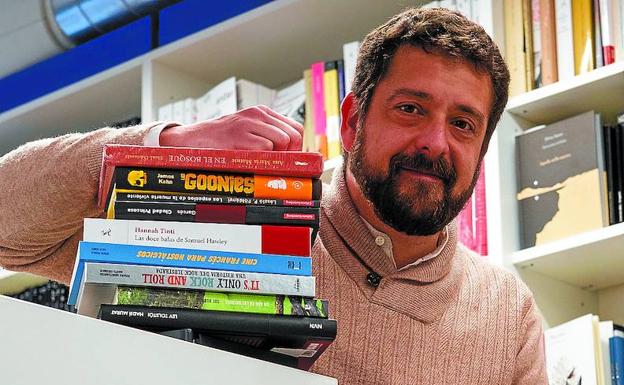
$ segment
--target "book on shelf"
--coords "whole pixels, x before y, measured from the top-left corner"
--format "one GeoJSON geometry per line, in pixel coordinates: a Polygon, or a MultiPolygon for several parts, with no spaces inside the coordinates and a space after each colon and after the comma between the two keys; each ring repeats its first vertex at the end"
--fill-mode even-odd
{"type": "Polygon", "coordinates": [[[619,361],[621,359],[615,356],[610,347],[610,340],[615,336],[624,337],[624,328],[620,325],[616,324],[612,321],[600,321],[599,326],[600,343],[602,356],[602,363],[601,367],[603,372],[603,377],[606,384],[610,384],[615,374],[615,360],[619,361]]]}
{"type": "Polygon", "coordinates": [[[624,385],[624,337],[620,333],[609,338],[608,343],[610,358],[610,377],[612,385],[624,385]]]}
{"type": "Polygon", "coordinates": [[[546,361],[549,384],[606,385],[604,377],[602,352],[599,327],[599,318],[591,313],[549,329],[544,332],[546,361]]]}
{"type": "Polygon", "coordinates": [[[484,256],[488,255],[487,226],[486,193],[485,188],[485,173],[482,167],[472,195],[464,208],[460,213],[457,220],[458,234],[458,238],[461,243],[478,254],[484,256]]]}
{"type": "Polygon", "coordinates": [[[599,115],[590,111],[552,124],[534,128],[526,131],[516,137],[517,157],[517,196],[520,212],[523,248],[535,246],[583,232],[608,226],[608,208],[606,198],[606,181],[602,137],[602,128],[599,115]]]}
{"type": "Polygon", "coordinates": [[[328,318],[328,302],[310,297],[279,295],[267,295],[231,292],[208,291],[128,286],[118,286],[111,304],[124,305],[137,305],[155,307],[170,307],[192,309],[261,314],[270,314],[288,316],[300,316],[324,318],[328,318]]]}

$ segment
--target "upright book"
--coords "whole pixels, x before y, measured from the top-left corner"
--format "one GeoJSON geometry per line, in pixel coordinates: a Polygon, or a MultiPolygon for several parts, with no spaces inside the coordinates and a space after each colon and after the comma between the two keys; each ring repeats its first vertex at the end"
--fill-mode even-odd
{"type": "Polygon", "coordinates": [[[105,145],[103,154],[98,200],[100,208],[104,208],[106,198],[110,189],[111,181],[115,167],[124,166],[203,170],[207,169],[226,172],[243,172],[266,175],[290,176],[301,177],[319,178],[323,171],[323,160],[320,154],[310,152],[278,151],[227,150],[177,147],[156,147],[117,145],[105,145]]]}
{"type": "Polygon", "coordinates": [[[523,231],[522,238],[524,247],[530,247],[583,232],[603,227],[608,225],[608,214],[606,200],[606,182],[602,138],[602,130],[599,118],[592,110],[574,117],[526,131],[516,138],[517,152],[517,194],[523,231]]]}

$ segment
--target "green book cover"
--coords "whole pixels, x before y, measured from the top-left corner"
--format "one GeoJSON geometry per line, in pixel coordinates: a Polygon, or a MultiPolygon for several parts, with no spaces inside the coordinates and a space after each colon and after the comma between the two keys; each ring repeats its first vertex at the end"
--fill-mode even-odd
{"type": "Polygon", "coordinates": [[[328,306],[327,301],[308,297],[294,296],[249,294],[241,293],[230,293],[190,290],[182,290],[141,287],[132,287],[118,286],[116,303],[120,305],[138,305],[160,307],[169,307],[186,308],[218,311],[284,315],[328,318],[327,310],[328,306]]]}

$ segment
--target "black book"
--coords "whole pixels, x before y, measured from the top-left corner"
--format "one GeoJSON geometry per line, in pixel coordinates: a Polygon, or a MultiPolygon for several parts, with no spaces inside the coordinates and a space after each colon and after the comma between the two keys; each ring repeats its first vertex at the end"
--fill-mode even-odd
{"type": "Polygon", "coordinates": [[[603,126],[605,164],[607,179],[607,186],[609,217],[609,224],[618,223],[617,200],[617,194],[615,185],[617,177],[616,173],[617,171],[615,159],[615,147],[619,144],[613,139],[615,128],[607,125],[603,126]]]}
{"type": "Polygon", "coordinates": [[[624,123],[620,123],[613,127],[612,137],[613,145],[612,150],[614,153],[615,164],[614,165],[614,191],[616,207],[616,213],[617,223],[624,222],[624,209],[623,204],[624,199],[623,195],[624,179],[624,123]]]}
{"type": "Polygon", "coordinates": [[[210,204],[246,205],[269,206],[302,207],[309,207],[320,208],[320,200],[305,201],[263,198],[256,198],[222,195],[207,195],[179,193],[151,193],[133,192],[131,193],[117,192],[115,198],[117,201],[136,202],[158,202],[165,203],[178,202],[210,204]]]}
{"type": "Polygon", "coordinates": [[[205,333],[198,333],[189,328],[160,332],[159,334],[177,339],[202,345],[240,355],[299,369],[305,370],[309,370],[316,359],[317,355],[312,358],[306,357],[305,353],[300,353],[299,357],[256,348],[251,346],[214,337],[205,333]]]}
{"type": "Polygon", "coordinates": [[[306,226],[318,230],[320,208],[272,206],[208,204],[181,202],[163,202],[145,201],[141,202],[116,200],[114,206],[114,219],[141,220],[217,223],[260,225],[267,224],[273,225],[306,226]]]}
{"type": "Polygon", "coordinates": [[[337,329],[336,320],[307,317],[294,317],[275,315],[226,312],[176,308],[102,304],[98,315],[100,319],[123,325],[151,331],[160,332],[170,330],[190,328],[197,332],[222,340],[270,351],[314,360],[335,340],[337,329]]]}

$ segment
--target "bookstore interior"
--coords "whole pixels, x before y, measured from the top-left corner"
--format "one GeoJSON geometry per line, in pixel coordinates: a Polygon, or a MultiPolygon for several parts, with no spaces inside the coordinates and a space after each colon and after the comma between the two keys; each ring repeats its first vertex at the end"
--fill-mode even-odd
{"type": "MultiPolygon", "coordinates": [[[[152,122],[193,123],[215,119],[261,104],[303,126],[302,151],[276,152],[108,144],[103,147],[98,196],[99,217],[85,218],[70,285],[31,273],[0,268],[0,315],[0,367],[0,380],[16,377],[23,362],[10,358],[64,343],[65,353],[88,367],[88,356],[116,355],[120,370],[171,364],[154,353],[165,342],[170,352],[189,362],[176,364],[180,384],[203,378],[186,370],[208,358],[214,361],[214,378],[242,384],[270,378],[276,383],[335,384],[335,379],[309,372],[315,362],[340,334],[340,318],[333,319],[332,303],[318,295],[311,255],[319,230],[322,191],[344,159],[341,138],[341,101],[351,91],[360,45],[367,33],[407,7],[449,8],[480,24],[500,48],[510,73],[509,99],[491,139],[471,198],[456,219],[458,241],[486,261],[510,271],[530,288],[542,318],[549,384],[624,385],[624,0],[265,0],[212,2],[201,0],[74,1],[4,0],[0,15],[0,112],[0,190],[16,182],[4,177],[1,170],[15,148],[35,140],[108,127],[119,129],[152,122]],[[54,331],[66,329],[81,337],[70,343],[59,338],[54,331]],[[35,319],[51,324],[25,340],[23,336],[39,329],[35,319]],[[98,340],[108,344],[95,354],[89,348],[98,340]],[[121,351],[114,347],[130,338],[137,341],[121,351]]],[[[158,369],[126,375],[141,382],[165,383],[173,378],[158,369]]],[[[87,368],[81,372],[86,383],[94,379],[87,368]]],[[[0,236],[0,253],[11,248],[0,236]]],[[[49,373],[30,374],[44,383],[49,373]]]]}

